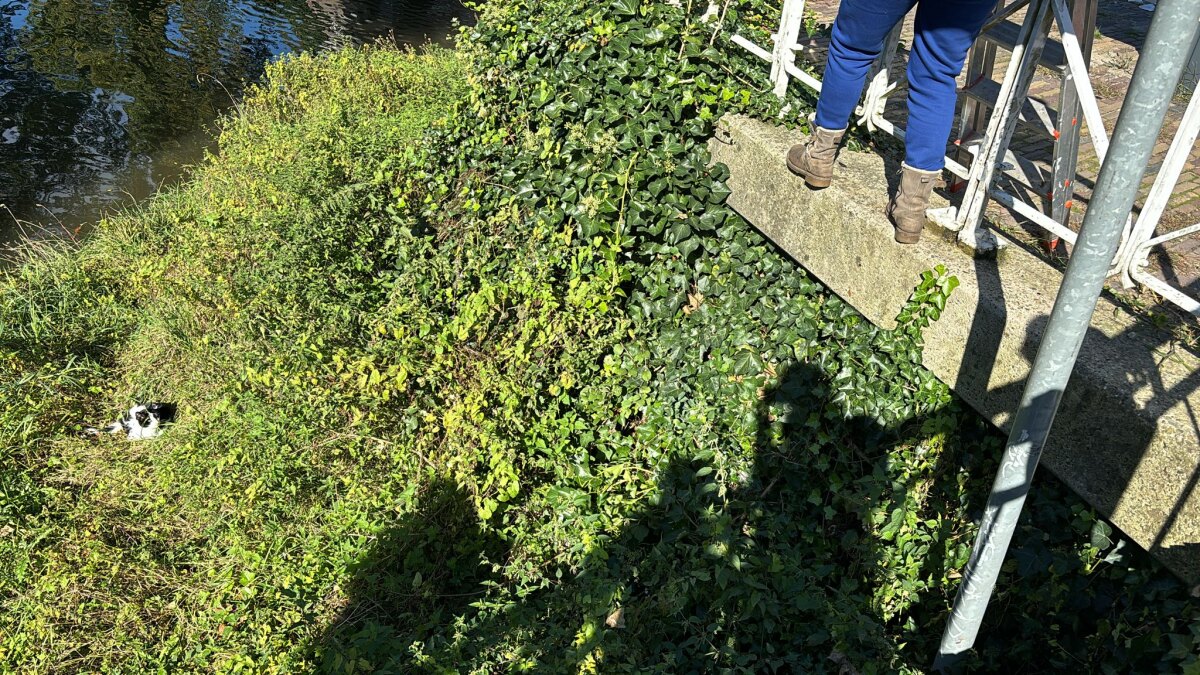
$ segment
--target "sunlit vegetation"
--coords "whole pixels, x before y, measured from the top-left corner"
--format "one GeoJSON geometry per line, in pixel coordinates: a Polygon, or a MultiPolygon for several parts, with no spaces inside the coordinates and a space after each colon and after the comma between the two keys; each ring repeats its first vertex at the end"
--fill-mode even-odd
{"type": "MultiPolygon", "coordinates": [[[[0,670],[44,672],[885,672],[922,670],[930,664],[1002,443],[921,365],[921,332],[953,298],[954,280],[937,269],[916,280],[896,331],[877,330],[762,238],[725,204],[727,169],[710,165],[706,143],[722,113],[778,114],[759,65],[713,47],[723,26],[700,22],[701,9],[660,2],[554,0],[490,4],[455,52],[405,53],[378,48],[283,60],[224,123],[219,152],[185,185],[102,225],[81,248],[33,250],[0,284],[0,670]],[[80,430],[144,399],[179,402],[179,418],[158,440],[85,439],[80,430]]],[[[1200,609],[1181,586],[1048,475],[1040,475],[972,665],[987,671],[1196,672],[1200,609]]]]}

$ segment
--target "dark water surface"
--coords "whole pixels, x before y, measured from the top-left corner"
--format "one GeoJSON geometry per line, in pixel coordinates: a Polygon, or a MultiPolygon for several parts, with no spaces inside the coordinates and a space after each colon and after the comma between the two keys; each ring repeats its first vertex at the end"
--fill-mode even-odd
{"type": "Polygon", "coordinates": [[[469,23],[473,15],[456,0],[0,0],[0,205],[0,243],[10,243],[18,237],[74,236],[79,228],[116,206],[146,197],[197,161],[211,142],[212,121],[240,95],[246,84],[260,77],[266,63],[284,53],[327,48],[385,38],[416,44],[447,39],[455,22],[469,23]]]}

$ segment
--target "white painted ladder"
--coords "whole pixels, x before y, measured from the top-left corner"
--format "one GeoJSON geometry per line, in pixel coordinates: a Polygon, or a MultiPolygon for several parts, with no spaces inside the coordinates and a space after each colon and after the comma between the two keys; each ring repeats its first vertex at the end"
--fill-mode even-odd
{"type": "MultiPolygon", "coordinates": [[[[1043,229],[1049,236],[1074,244],[1078,235],[1067,226],[1079,146],[1080,112],[1099,161],[1102,165],[1110,143],[1088,73],[1087,57],[1097,0],[1077,0],[1074,13],[1064,0],[1000,0],[968,62],[968,82],[962,106],[963,131],[976,130],[986,117],[986,130],[964,140],[957,157],[946,157],[946,169],[966,184],[961,206],[928,212],[931,219],[957,235],[959,241],[979,254],[992,255],[1005,242],[981,226],[987,201],[992,199],[1043,229]],[[1056,139],[1050,189],[1044,193],[1050,202],[1050,214],[995,185],[1000,172],[1019,174],[1022,161],[1008,148],[1017,124],[1021,118],[1043,124],[1056,139]],[[1063,76],[1058,114],[1028,99],[1029,89],[1055,21],[1061,35],[1061,55],[1056,44],[1052,61],[1063,76]],[[994,60],[996,43],[1012,51],[1003,82],[977,90],[994,60]],[[1026,15],[1019,26],[1006,20],[1023,7],[1026,15]],[[1076,19],[1087,32],[1082,39],[1076,28],[1076,19]]],[[[1200,302],[1143,271],[1150,248],[1179,237],[1200,233],[1200,224],[1154,238],[1157,223],[1200,132],[1200,96],[1194,96],[1135,228],[1130,217],[1111,273],[1120,274],[1127,287],[1140,282],[1186,310],[1200,317],[1200,302]]],[[[771,80],[775,94],[784,100],[793,77],[818,93],[823,83],[796,63],[796,54],[810,47],[799,40],[804,20],[805,0],[784,0],[780,24],[770,51],[737,34],[731,41],[771,64],[771,80]]],[[[882,117],[888,96],[904,88],[904,82],[891,80],[889,69],[898,47],[901,26],[891,32],[870,74],[863,100],[856,113],[857,123],[904,140],[905,130],[882,117]]]]}

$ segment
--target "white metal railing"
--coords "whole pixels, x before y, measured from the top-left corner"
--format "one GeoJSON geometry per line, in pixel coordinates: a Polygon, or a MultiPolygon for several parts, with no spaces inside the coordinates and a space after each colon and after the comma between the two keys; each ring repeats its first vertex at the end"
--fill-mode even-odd
{"type": "Polygon", "coordinates": [[[1200,87],[1192,93],[1188,106],[1131,234],[1117,255],[1116,266],[1122,276],[1123,285],[1127,288],[1142,284],[1193,315],[1200,316],[1200,302],[1161,279],[1148,272],[1148,255],[1152,248],[1182,237],[1200,233],[1200,222],[1156,237],[1157,227],[1181,173],[1186,166],[1200,131],[1200,87]]]}
{"type": "MultiPolygon", "coordinates": [[[[945,169],[968,183],[961,206],[929,211],[929,217],[941,226],[957,233],[958,240],[979,252],[993,251],[1005,242],[980,226],[987,200],[992,199],[1056,237],[1074,245],[1077,233],[1017,196],[996,186],[996,181],[1053,21],[1057,22],[1066,59],[1064,74],[1074,87],[1097,158],[1102,166],[1110,142],[1089,77],[1087,64],[1066,0],[998,0],[996,11],[986,24],[990,27],[1026,6],[1025,18],[983,140],[965,149],[975,156],[969,167],[948,156],[945,169]]],[[[1200,316],[1200,302],[1147,271],[1149,250],[1174,239],[1200,233],[1200,223],[1156,237],[1157,225],[1200,132],[1200,95],[1194,94],[1135,226],[1132,216],[1127,223],[1110,274],[1119,275],[1127,288],[1142,284],[1193,315],[1200,316]]],[[[766,49],[740,34],[732,36],[733,42],[770,64],[774,93],[783,100],[793,78],[819,93],[823,83],[796,64],[796,53],[804,48],[798,43],[804,20],[805,0],[784,0],[779,28],[772,36],[772,49],[766,49]]],[[[882,117],[889,96],[905,88],[905,82],[890,79],[890,66],[898,47],[901,25],[890,33],[869,77],[862,104],[856,109],[857,123],[904,140],[905,129],[882,117]]]]}

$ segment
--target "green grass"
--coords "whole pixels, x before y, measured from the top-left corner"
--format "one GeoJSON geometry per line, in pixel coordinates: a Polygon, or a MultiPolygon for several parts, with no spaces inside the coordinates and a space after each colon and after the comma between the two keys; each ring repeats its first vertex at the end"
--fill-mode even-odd
{"type": "MultiPolygon", "coordinates": [[[[0,667],[1,672],[787,672],[920,670],[931,661],[1001,441],[920,365],[920,331],[939,316],[954,282],[934,272],[914,284],[898,331],[879,331],[809,278],[725,205],[727,169],[708,166],[705,144],[717,116],[731,110],[775,115],[760,66],[707,48],[713,29],[667,3],[551,1],[490,4],[457,52],[406,53],[377,48],[284,60],[225,123],[218,153],[183,186],[102,225],[80,248],[39,248],[0,281],[0,561],[0,667]],[[82,438],[82,425],[105,421],[136,400],[179,401],[179,421],[153,442],[82,438]]],[[[982,670],[1042,663],[1046,670],[1195,670],[1200,611],[1184,589],[1051,478],[1039,477],[973,664],[982,670]]]]}
{"type": "Polygon", "coordinates": [[[6,373],[0,384],[4,488],[0,501],[7,533],[0,541],[0,591],[6,607],[0,625],[0,664],[47,672],[105,669],[139,672],[159,663],[228,670],[245,654],[284,659],[300,647],[295,641],[336,611],[327,583],[352,564],[381,514],[348,496],[391,478],[367,461],[376,458],[396,471],[416,466],[356,436],[352,391],[331,361],[347,345],[360,345],[387,291],[379,285],[379,239],[397,235],[399,226],[367,215],[389,188],[376,173],[452,111],[466,86],[461,62],[447,51],[418,56],[369,48],[320,58],[302,56],[270,67],[267,85],[251,94],[221,133],[220,158],[204,163],[187,185],[153,200],[138,211],[104,222],[80,250],[40,248],[5,280],[0,295],[0,354],[6,373]],[[141,444],[81,438],[82,425],[110,419],[133,401],[180,401],[180,420],[164,439],[141,444]]]}

